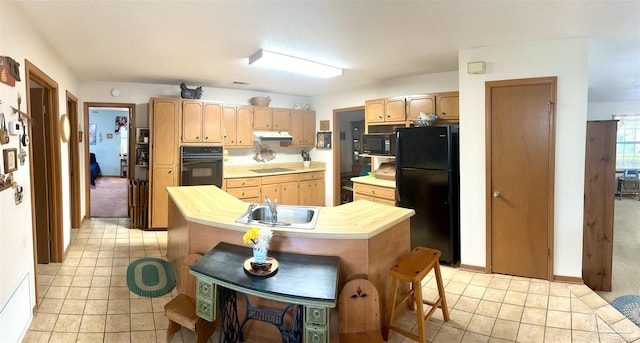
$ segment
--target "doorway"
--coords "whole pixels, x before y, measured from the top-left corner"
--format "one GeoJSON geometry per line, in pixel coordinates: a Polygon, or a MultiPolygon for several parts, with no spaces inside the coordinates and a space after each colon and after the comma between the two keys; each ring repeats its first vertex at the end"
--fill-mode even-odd
{"type": "Polygon", "coordinates": [[[128,217],[128,199],[127,194],[128,180],[135,178],[132,158],[134,150],[135,114],[135,104],[129,103],[96,103],[86,102],[84,106],[84,127],[87,137],[85,141],[86,161],[85,170],[87,182],[85,188],[87,217],[128,217]],[[95,203],[97,199],[103,204],[108,204],[108,208],[95,203]],[[98,188],[96,182],[104,181],[103,187],[98,188]],[[99,206],[98,210],[95,206],[99,206]]]}
{"type": "Polygon", "coordinates": [[[486,86],[487,188],[487,272],[553,280],[553,254],[555,129],[556,77],[539,78],[488,82],[486,86]]]}
{"type": "Polygon", "coordinates": [[[363,164],[369,163],[364,158],[359,155],[361,151],[361,141],[358,147],[355,141],[354,132],[361,137],[364,132],[364,106],[339,109],[333,111],[333,130],[336,134],[334,143],[333,154],[334,167],[333,173],[334,187],[333,206],[336,206],[344,202],[348,202],[349,196],[344,192],[348,192],[348,181],[352,176],[357,176],[363,164]],[[354,154],[354,148],[358,148],[358,155],[354,154]],[[354,127],[358,127],[358,131],[354,131],[354,127]],[[344,186],[347,189],[343,190],[344,186]]]}
{"type": "Polygon", "coordinates": [[[82,219],[81,219],[80,164],[80,159],[79,146],[80,140],[78,134],[78,98],[68,91],[66,92],[67,112],[69,119],[70,134],[68,140],[69,171],[70,193],[70,208],[71,228],[80,228],[82,219]]]}

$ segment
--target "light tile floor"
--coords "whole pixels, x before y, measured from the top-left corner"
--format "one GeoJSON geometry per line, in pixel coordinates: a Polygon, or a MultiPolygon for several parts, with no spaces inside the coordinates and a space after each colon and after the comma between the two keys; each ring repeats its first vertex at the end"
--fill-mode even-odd
{"type": "MultiPolygon", "coordinates": [[[[39,265],[38,287],[41,304],[23,342],[164,342],[168,323],[162,306],[177,294],[175,289],[165,297],[145,298],[131,293],[126,286],[126,270],[129,263],[141,257],[163,257],[166,253],[167,235],[165,231],[143,231],[129,228],[128,219],[111,219],[93,218],[78,229],[72,229],[72,241],[65,263],[39,265]]],[[[443,266],[442,271],[451,320],[443,323],[441,311],[437,311],[426,327],[428,342],[640,342],[640,329],[622,315],[586,286],[494,274],[475,273],[443,266]]],[[[424,298],[435,298],[437,291],[434,276],[430,275],[423,282],[424,298]]],[[[410,312],[399,319],[401,326],[417,332],[416,317],[410,312]]],[[[183,328],[171,342],[194,342],[194,335],[189,331],[183,328]]],[[[389,342],[413,342],[393,332],[389,342]]],[[[219,342],[215,332],[209,342],[219,342]]]]}

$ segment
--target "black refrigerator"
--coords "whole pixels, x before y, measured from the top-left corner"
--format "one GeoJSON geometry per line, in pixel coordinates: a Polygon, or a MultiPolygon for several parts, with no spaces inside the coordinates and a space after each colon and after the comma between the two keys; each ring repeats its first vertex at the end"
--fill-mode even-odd
{"type": "Polygon", "coordinates": [[[396,185],[398,206],[414,209],[416,213],[411,219],[410,223],[411,231],[411,247],[422,246],[436,249],[441,251],[441,262],[449,264],[456,264],[460,257],[459,202],[459,144],[458,125],[450,125],[408,128],[397,128],[396,133],[396,185]]]}

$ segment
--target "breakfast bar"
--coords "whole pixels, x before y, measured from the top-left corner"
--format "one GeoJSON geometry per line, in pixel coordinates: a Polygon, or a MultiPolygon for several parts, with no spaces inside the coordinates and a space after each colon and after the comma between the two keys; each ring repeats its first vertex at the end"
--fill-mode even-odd
{"type": "MultiPolygon", "coordinates": [[[[334,256],[339,257],[338,282],[338,294],[345,282],[353,278],[366,277],[375,285],[380,294],[381,310],[384,314],[387,296],[390,292],[389,270],[401,256],[408,254],[410,250],[409,225],[413,210],[360,200],[335,207],[320,207],[315,227],[309,230],[286,227],[274,227],[269,251],[309,255],[334,256]]],[[[182,261],[188,254],[196,253],[204,255],[221,242],[243,246],[242,236],[253,225],[237,223],[236,219],[246,212],[250,203],[242,201],[215,186],[190,186],[186,187],[168,187],[169,199],[169,218],[167,256],[174,270],[180,270],[182,261]]],[[[279,332],[269,324],[251,320],[243,333],[253,340],[264,342],[281,341],[279,332]]],[[[333,309],[327,319],[330,340],[338,341],[338,309],[333,309]]],[[[249,296],[249,301],[261,307],[281,308],[282,303],[275,300],[249,296]]],[[[307,280],[301,278],[300,283],[304,285],[307,280]]]]}

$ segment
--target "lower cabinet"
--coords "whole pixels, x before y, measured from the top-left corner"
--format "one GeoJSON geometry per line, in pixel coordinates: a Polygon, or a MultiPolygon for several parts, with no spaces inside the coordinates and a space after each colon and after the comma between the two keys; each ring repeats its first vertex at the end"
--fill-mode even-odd
{"type": "Polygon", "coordinates": [[[291,205],[299,205],[298,174],[288,174],[286,175],[281,175],[262,177],[262,186],[261,188],[262,192],[261,197],[264,202],[264,197],[269,196],[271,200],[278,199],[278,204],[291,205]]]}
{"type": "Polygon", "coordinates": [[[324,171],[288,174],[261,177],[239,178],[231,178],[225,179],[225,190],[230,194],[245,202],[256,203],[264,203],[265,196],[269,196],[271,200],[278,199],[278,204],[287,205],[324,206],[325,198],[325,188],[324,171]]]}
{"type": "Polygon", "coordinates": [[[257,177],[253,178],[240,178],[226,179],[225,182],[226,191],[237,198],[246,202],[255,203],[260,203],[263,201],[261,195],[261,178],[257,177]]]}
{"type": "Polygon", "coordinates": [[[395,188],[384,187],[354,182],[354,195],[353,197],[354,201],[359,200],[368,200],[373,202],[380,203],[392,206],[395,206],[396,200],[395,188]]]}
{"type": "Polygon", "coordinates": [[[311,206],[325,206],[325,186],[324,171],[319,172],[312,172],[300,174],[299,178],[300,192],[300,205],[311,206]]]}

